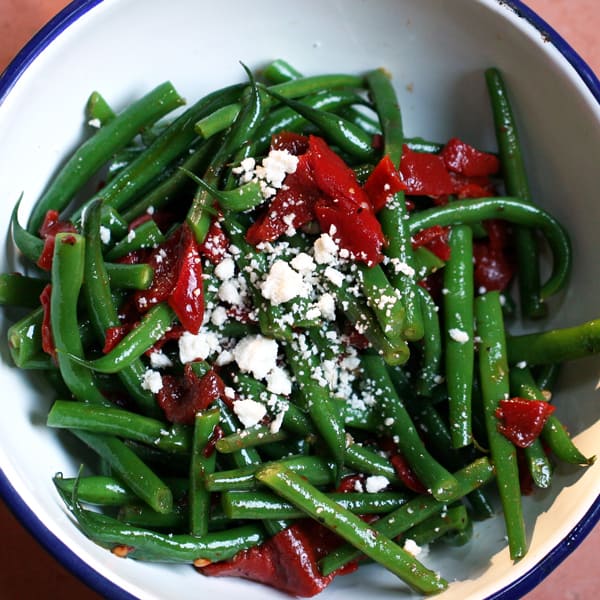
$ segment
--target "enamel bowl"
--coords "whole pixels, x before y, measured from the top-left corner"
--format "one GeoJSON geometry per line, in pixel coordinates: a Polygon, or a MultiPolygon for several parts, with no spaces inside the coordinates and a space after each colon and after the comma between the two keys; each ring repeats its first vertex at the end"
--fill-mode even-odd
{"type": "MultiPolygon", "coordinates": [[[[597,243],[600,206],[597,199],[600,146],[600,86],[594,74],[552,29],[518,0],[345,0],[307,0],[283,4],[277,0],[222,0],[216,5],[190,0],[79,0],[70,5],[31,41],[0,79],[0,191],[4,207],[0,229],[7,236],[11,206],[24,191],[21,221],[61,162],[83,137],[83,106],[91,90],[97,89],[118,109],[169,78],[189,101],[226,84],[244,80],[239,60],[255,69],[275,58],[285,58],[304,73],[359,72],[382,65],[392,73],[403,110],[406,135],[441,140],[457,135],[482,148],[494,148],[495,142],[483,70],[492,65],[503,70],[515,106],[534,197],[564,223],[573,235],[575,262],[572,285],[563,297],[554,302],[545,327],[572,325],[597,317],[600,292],[597,243]]],[[[1,345],[0,386],[6,390],[0,423],[0,492],[23,523],[54,556],[105,597],[162,600],[207,597],[283,598],[280,593],[246,581],[204,578],[188,566],[165,566],[120,559],[86,539],[72,522],[50,480],[58,470],[73,476],[85,455],[68,437],[43,426],[51,398],[36,378],[24,376],[12,366],[5,342],[1,345]]],[[[477,524],[473,540],[462,548],[431,552],[423,561],[454,583],[438,598],[515,598],[530,590],[578,545],[600,517],[600,464],[584,470],[560,465],[551,488],[523,500],[531,550],[517,565],[510,562],[500,517],[477,524]]],[[[600,451],[600,407],[595,389],[600,371],[599,359],[586,359],[565,368],[556,397],[557,412],[586,456],[600,451]]],[[[400,581],[374,565],[340,578],[321,595],[328,599],[412,597],[400,581]]],[[[7,240],[0,270],[17,270],[19,258],[7,240]]],[[[2,311],[2,340],[9,324],[2,311]]]]}

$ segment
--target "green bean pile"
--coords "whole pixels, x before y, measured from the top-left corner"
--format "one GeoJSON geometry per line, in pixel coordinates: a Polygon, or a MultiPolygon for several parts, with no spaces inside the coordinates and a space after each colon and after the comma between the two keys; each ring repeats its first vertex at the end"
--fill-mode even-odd
{"type": "Polygon", "coordinates": [[[24,315],[9,328],[8,343],[16,367],[43,372],[55,393],[47,425],[68,430],[99,456],[96,464],[78,474],[55,475],[55,486],[85,535],[121,556],[151,561],[193,564],[205,574],[218,574],[221,561],[243,561],[308,519],[337,534],[338,543],[316,556],[318,586],[309,591],[262,579],[293,594],[314,595],[342,569],[367,559],[378,562],[420,593],[445,590],[447,582],[419,561],[414,545],[467,543],[474,521],[494,516],[494,489],[500,499],[511,559],[519,560],[527,551],[517,456],[521,455],[534,487],[545,488],[551,484],[553,459],[584,467],[594,460],[581,454],[558,419],[551,414],[532,443],[519,449],[499,429],[498,402],[514,397],[546,403],[560,363],[600,351],[600,320],[571,328],[524,335],[509,335],[504,320],[543,318],[549,298],[565,288],[571,267],[571,247],[565,229],[531,198],[508,94],[497,69],[486,71],[502,169],[496,185],[507,194],[407,206],[403,190],[395,191],[376,215],[385,239],[380,263],[352,259],[335,242],[312,222],[258,246],[248,241],[248,231],[268,205],[260,180],[244,175],[268,155],[272,137],[286,131],[324,139],[362,185],[385,156],[397,170],[405,152],[439,153],[443,144],[404,137],[400,109],[389,75],[381,68],[365,74],[305,76],[278,59],[256,76],[246,68],[247,81],[217,90],[170,118],[183,101],[170,82],[161,85],[117,115],[97,91],[87,103],[87,119],[96,129],[64,165],[36,203],[25,227],[18,222],[18,203],[12,217],[13,242],[32,265],[28,275],[9,273],[0,278],[0,303],[21,307],[24,315]],[[519,302],[506,291],[475,289],[473,274],[474,242],[487,236],[484,224],[492,219],[510,224],[516,250],[519,302]],[[189,277],[203,269],[194,294],[203,304],[197,331],[192,331],[174,298],[179,285],[155,301],[153,291],[173,236],[178,240],[176,265],[186,261],[189,277]],[[447,261],[413,244],[416,235],[432,227],[449,227],[447,261]],[[537,243],[541,236],[552,252],[552,270],[544,282],[540,277],[537,243]],[[281,288],[269,289],[278,268],[286,285],[295,277],[306,292],[280,298],[281,288]],[[217,260],[209,260],[216,228],[229,243],[217,260]],[[444,288],[440,298],[419,282],[435,276],[444,288]],[[85,192],[100,171],[103,183],[95,193],[85,192]],[[190,397],[196,402],[192,415],[181,416],[190,397]],[[137,301],[136,318],[126,316],[137,301]],[[120,334],[109,344],[109,332],[120,334]]]}

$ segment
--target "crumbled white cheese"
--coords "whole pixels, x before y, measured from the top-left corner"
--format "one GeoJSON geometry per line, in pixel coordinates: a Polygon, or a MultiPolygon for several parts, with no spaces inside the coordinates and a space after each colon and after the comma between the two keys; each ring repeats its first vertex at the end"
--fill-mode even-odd
{"type": "Polygon", "coordinates": [[[230,279],[234,276],[235,272],[235,264],[232,258],[226,257],[215,266],[214,271],[215,276],[222,281],[225,281],[230,279]]]}
{"type": "Polygon", "coordinates": [[[212,311],[210,316],[210,320],[212,324],[218,327],[222,325],[227,321],[228,317],[227,311],[225,307],[221,306],[216,306],[212,311]]]}
{"type": "Polygon", "coordinates": [[[367,477],[365,481],[365,490],[369,493],[376,493],[381,491],[385,489],[389,484],[389,480],[384,476],[375,475],[367,477]]]}
{"type": "Polygon", "coordinates": [[[187,331],[182,334],[178,341],[180,361],[184,364],[199,359],[205,360],[210,355],[221,350],[219,339],[217,335],[213,332],[207,331],[201,331],[197,334],[193,334],[187,331]]]}
{"type": "Polygon", "coordinates": [[[527,366],[527,361],[518,361],[515,366],[520,369],[525,369],[527,366]]]}
{"type": "Polygon", "coordinates": [[[228,281],[223,281],[219,288],[218,293],[219,299],[232,305],[243,305],[243,298],[240,292],[239,286],[235,280],[229,279],[228,281]]]}
{"type": "Polygon", "coordinates": [[[328,320],[335,320],[336,315],[335,308],[335,299],[330,293],[326,292],[327,293],[322,294],[318,300],[317,305],[323,317],[328,320]]]}
{"type": "Polygon", "coordinates": [[[151,392],[156,394],[162,389],[163,385],[161,374],[157,371],[151,369],[147,369],[144,373],[142,377],[141,385],[142,389],[147,390],[151,392]]]}
{"type": "Polygon", "coordinates": [[[129,231],[126,239],[128,243],[130,243],[134,240],[136,236],[136,232],[135,229],[133,229],[129,231]]]}
{"type": "Polygon", "coordinates": [[[469,341],[469,337],[468,333],[457,328],[451,328],[448,332],[451,339],[462,344],[469,341]]]}
{"type": "Polygon", "coordinates": [[[267,156],[263,159],[262,164],[263,169],[261,178],[266,180],[272,187],[280,188],[286,175],[296,172],[299,158],[286,150],[271,150],[267,156]]]}
{"type": "Polygon", "coordinates": [[[276,367],[276,363],[278,348],[278,343],[274,340],[258,334],[252,336],[248,336],[240,340],[233,350],[233,356],[239,367],[244,372],[250,372],[258,379],[263,379],[276,367]]]}
{"type": "Polygon", "coordinates": [[[102,124],[102,123],[100,119],[96,117],[89,120],[88,121],[88,125],[92,127],[97,129],[101,128],[102,124]]]}
{"type": "Polygon", "coordinates": [[[271,433],[278,433],[281,428],[287,407],[285,409],[277,413],[274,419],[270,422],[269,428],[271,433]]]}
{"type": "Polygon", "coordinates": [[[339,248],[334,239],[327,233],[322,233],[318,239],[314,243],[313,248],[315,261],[319,264],[331,264],[336,261],[339,250],[339,248]]]}
{"type": "Polygon", "coordinates": [[[233,403],[233,410],[243,424],[246,428],[251,427],[257,424],[266,416],[267,410],[265,405],[252,399],[245,399],[241,400],[238,400],[233,403]]]}
{"type": "Polygon", "coordinates": [[[290,376],[283,368],[276,366],[266,375],[267,390],[273,393],[286,396],[291,394],[292,388],[292,382],[290,376]]]}
{"type": "Polygon", "coordinates": [[[288,263],[282,260],[276,260],[271,267],[267,276],[261,287],[261,292],[264,298],[269,299],[273,305],[278,305],[299,296],[306,296],[306,287],[300,274],[290,267],[288,263]]]}
{"type": "Polygon", "coordinates": [[[302,275],[307,275],[313,272],[316,268],[315,262],[312,257],[308,254],[304,252],[300,252],[290,261],[290,265],[298,272],[302,275]]]}
{"type": "Polygon", "coordinates": [[[111,239],[111,230],[107,227],[106,227],[102,225],[100,227],[100,232],[99,230],[101,242],[104,244],[109,244],[111,239]]]}
{"type": "Polygon", "coordinates": [[[232,353],[228,350],[224,350],[216,357],[215,364],[218,366],[224,366],[233,362],[234,362],[234,358],[232,353]]]}
{"type": "Polygon", "coordinates": [[[324,271],[324,275],[330,282],[339,287],[343,284],[344,280],[344,274],[340,271],[332,267],[328,266],[324,271]]]}
{"type": "Polygon", "coordinates": [[[416,557],[422,553],[423,548],[417,544],[414,540],[410,539],[406,539],[403,546],[403,549],[413,556],[416,557]]]}
{"type": "Polygon", "coordinates": [[[150,354],[150,363],[153,368],[163,368],[172,366],[173,364],[169,357],[161,351],[155,351],[150,354]]]}

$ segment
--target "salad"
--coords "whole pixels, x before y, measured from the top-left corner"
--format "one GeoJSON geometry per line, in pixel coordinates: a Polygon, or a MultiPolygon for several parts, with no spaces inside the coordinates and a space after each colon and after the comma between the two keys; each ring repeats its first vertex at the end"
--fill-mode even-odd
{"type": "Polygon", "coordinates": [[[98,463],[53,480],[83,533],[117,555],[141,560],[190,564],[205,576],[239,576],[269,585],[293,595],[311,597],[365,561],[376,561],[423,595],[439,592],[449,583],[426,565],[425,546],[468,544],[476,520],[493,517],[499,497],[511,559],[519,560],[528,550],[520,496],[551,485],[554,461],[589,466],[595,458],[583,456],[553,412],[551,391],[560,363],[600,351],[600,320],[567,329],[543,330],[547,301],[567,286],[572,259],[568,234],[556,219],[531,199],[508,94],[498,69],[486,71],[499,151],[483,151],[456,137],[441,143],[404,136],[400,109],[389,73],[379,68],[362,75],[303,76],[285,61],[276,60],[257,75],[244,66],[248,80],[211,93],[172,117],[184,101],[169,81],[117,114],[97,91],[91,95],[86,109],[91,133],[46,188],[23,227],[13,210],[12,234],[15,245],[32,264],[32,274],[4,274],[0,281],[0,302],[25,308],[24,316],[9,328],[8,343],[16,367],[44,372],[55,396],[46,424],[68,430],[98,455],[98,463]],[[510,324],[517,319],[540,319],[540,333],[511,335],[510,324]],[[540,234],[552,255],[551,273],[542,280],[538,252],[540,234]],[[90,183],[100,173],[101,184],[90,194],[90,183]]]}

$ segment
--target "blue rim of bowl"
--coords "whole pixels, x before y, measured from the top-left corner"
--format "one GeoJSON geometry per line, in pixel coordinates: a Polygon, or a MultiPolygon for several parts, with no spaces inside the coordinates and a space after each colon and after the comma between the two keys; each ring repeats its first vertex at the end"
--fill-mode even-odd
{"type": "MultiPolygon", "coordinates": [[[[130,594],[91,567],[79,557],[44,525],[27,505],[0,469],[0,495],[16,517],[41,545],[56,559],[87,585],[107,598],[118,600],[137,600],[130,594]]],[[[540,583],[570,554],[575,550],[600,519],[600,497],[598,497],[590,509],[562,541],[520,578],[486,598],[486,600],[508,600],[520,598],[540,583]]],[[[66,29],[103,0],[74,0],[42,28],[17,55],[0,77],[0,105],[21,76],[42,51],[66,29]]],[[[567,59],[586,85],[600,105],[600,82],[592,70],[571,46],[546,22],[520,0],[495,0],[501,5],[511,9],[531,25],[567,59]]]]}

